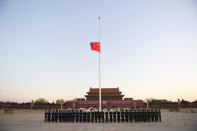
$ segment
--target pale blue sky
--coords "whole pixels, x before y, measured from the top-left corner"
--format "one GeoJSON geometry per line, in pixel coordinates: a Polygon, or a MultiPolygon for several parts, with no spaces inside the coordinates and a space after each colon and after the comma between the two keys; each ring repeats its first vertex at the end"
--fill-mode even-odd
{"type": "Polygon", "coordinates": [[[154,0],[149,1],[145,0],[55,0],[0,0],[0,97],[0,101],[30,101],[38,98],[43,97],[50,101],[62,98],[66,100],[78,97],[84,97],[90,86],[94,87],[98,87],[98,53],[91,51],[89,41],[98,41],[98,21],[97,17],[101,15],[101,40],[102,44],[101,65],[101,86],[104,88],[113,88],[118,86],[125,96],[137,99],[155,98],[162,99],[174,100],[181,98],[192,101],[197,99],[197,1],[193,0],[154,0]]]}

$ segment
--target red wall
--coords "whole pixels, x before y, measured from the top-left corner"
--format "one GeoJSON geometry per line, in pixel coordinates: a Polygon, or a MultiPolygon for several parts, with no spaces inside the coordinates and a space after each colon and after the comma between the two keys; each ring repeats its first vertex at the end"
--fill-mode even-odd
{"type": "MultiPolygon", "coordinates": [[[[99,102],[86,102],[88,101],[82,102],[77,102],[69,101],[65,104],[63,105],[63,109],[74,108],[78,109],[79,108],[96,107],[100,106],[99,105],[99,102]]],[[[128,101],[118,101],[114,102],[113,101],[109,102],[106,102],[106,104],[102,104],[102,107],[110,108],[114,107],[127,108],[131,108],[133,107],[133,103],[128,101]]],[[[1,103],[0,108],[5,109],[5,108],[20,109],[31,109],[31,105],[30,104],[24,105],[10,105],[2,104],[1,103]]],[[[46,105],[35,105],[34,104],[33,109],[59,109],[62,107],[59,105],[53,104],[50,104],[46,105]]],[[[162,104],[158,105],[149,105],[150,108],[176,108],[179,106],[176,104],[162,104]]],[[[197,104],[181,104],[181,108],[191,108],[189,107],[197,108],[197,104]]],[[[136,104],[136,108],[146,108],[146,104],[142,102],[137,102],[136,104]]]]}

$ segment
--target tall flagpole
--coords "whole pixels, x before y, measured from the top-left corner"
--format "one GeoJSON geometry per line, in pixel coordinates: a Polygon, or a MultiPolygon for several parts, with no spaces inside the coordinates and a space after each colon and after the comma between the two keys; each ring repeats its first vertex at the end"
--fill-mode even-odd
{"type": "MultiPolygon", "coordinates": [[[[100,63],[100,59],[101,49],[101,45],[100,43],[100,47],[99,58],[99,110],[100,112],[102,108],[101,105],[101,77],[100,79],[101,74],[100,63]]],[[[98,17],[99,21],[99,43],[100,41],[100,36],[101,38],[100,33],[100,18],[101,20],[100,16],[98,17]]]]}

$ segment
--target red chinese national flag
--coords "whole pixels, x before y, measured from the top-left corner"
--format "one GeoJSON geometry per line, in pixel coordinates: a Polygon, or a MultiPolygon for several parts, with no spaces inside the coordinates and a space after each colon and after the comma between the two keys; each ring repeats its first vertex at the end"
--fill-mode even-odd
{"type": "Polygon", "coordinates": [[[96,51],[100,52],[100,42],[90,42],[91,49],[96,51]]]}

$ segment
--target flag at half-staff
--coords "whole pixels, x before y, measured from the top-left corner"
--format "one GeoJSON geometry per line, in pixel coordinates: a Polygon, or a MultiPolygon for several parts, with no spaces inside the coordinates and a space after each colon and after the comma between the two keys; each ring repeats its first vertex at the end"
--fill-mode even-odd
{"type": "Polygon", "coordinates": [[[90,45],[92,50],[100,52],[100,42],[90,42],[90,45]]]}

